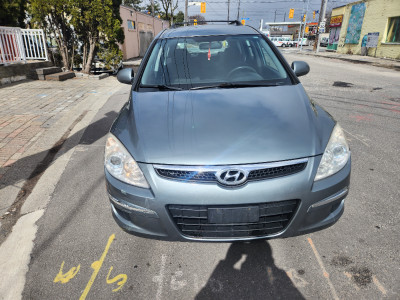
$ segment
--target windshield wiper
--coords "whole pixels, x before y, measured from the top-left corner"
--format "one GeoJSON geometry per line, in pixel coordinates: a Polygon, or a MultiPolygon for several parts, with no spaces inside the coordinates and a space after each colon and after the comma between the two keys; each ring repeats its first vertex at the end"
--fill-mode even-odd
{"type": "Polygon", "coordinates": [[[219,84],[206,86],[201,86],[190,88],[190,90],[208,89],[213,88],[229,88],[248,87],[263,87],[274,86],[278,86],[281,84],[275,83],[260,83],[256,84],[250,83],[234,83],[227,82],[219,84]]]}
{"type": "Polygon", "coordinates": [[[140,85],[141,88],[156,88],[160,90],[170,90],[181,91],[182,89],[183,88],[174,87],[166,85],[160,84],[158,85],[140,85]]]}

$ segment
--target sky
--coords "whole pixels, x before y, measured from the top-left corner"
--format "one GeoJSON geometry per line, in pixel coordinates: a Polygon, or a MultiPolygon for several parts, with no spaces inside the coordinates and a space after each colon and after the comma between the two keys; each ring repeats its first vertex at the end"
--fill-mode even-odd
{"type": "MultiPolygon", "coordinates": [[[[240,0],[240,5],[239,18],[250,18],[245,24],[259,28],[260,21],[262,18],[264,22],[273,22],[275,17],[275,10],[276,12],[276,21],[279,22],[284,21],[285,14],[286,12],[286,21],[300,21],[303,7],[305,12],[307,4],[307,1],[309,1],[309,12],[307,21],[312,21],[312,10],[320,10],[321,0],[245,0],[240,0]],[[294,17],[292,20],[288,19],[289,9],[295,9],[294,17]]],[[[206,20],[226,20],[228,16],[227,13],[227,0],[205,0],[206,4],[206,13],[203,14],[206,20]]],[[[328,0],[327,11],[331,10],[333,8],[344,5],[348,3],[354,2],[357,0],[328,0]]],[[[235,20],[237,16],[239,0],[230,0],[230,19],[235,20]]],[[[189,6],[188,10],[189,16],[192,15],[200,14],[200,6],[189,6]]],[[[178,10],[182,10],[184,13],[184,0],[178,0],[178,10]]],[[[318,14],[314,20],[318,21],[318,14]]]]}

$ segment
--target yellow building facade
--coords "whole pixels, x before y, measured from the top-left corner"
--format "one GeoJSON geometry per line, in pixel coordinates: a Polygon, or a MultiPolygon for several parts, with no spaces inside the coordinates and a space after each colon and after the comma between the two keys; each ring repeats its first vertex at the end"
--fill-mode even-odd
{"type": "Polygon", "coordinates": [[[368,48],[368,56],[374,56],[376,50],[376,57],[400,59],[400,0],[365,0],[351,3],[333,10],[332,16],[344,14],[342,23],[336,51],[340,53],[361,55],[362,51],[362,46],[366,47],[366,43],[369,37],[372,39],[371,34],[374,34],[377,39],[377,48],[368,48]]]}

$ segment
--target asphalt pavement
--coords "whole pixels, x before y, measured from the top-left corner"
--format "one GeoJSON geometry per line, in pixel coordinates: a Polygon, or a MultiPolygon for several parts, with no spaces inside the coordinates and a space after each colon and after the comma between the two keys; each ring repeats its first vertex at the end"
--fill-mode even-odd
{"type": "MultiPolygon", "coordinates": [[[[22,218],[32,216],[27,225],[16,223],[29,236],[33,251],[28,253],[27,266],[18,268],[27,271],[18,277],[23,299],[263,299],[398,299],[400,295],[400,258],[399,253],[400,231],[398,203],[399,199],[400,99],[399,72],[367,65],[357,65],[338,60],[284,53],[288,61],[306,60],[312,71],[300,79],[311,99],[324,107],[339,121],[346,133],[351,148],[353,165],[350,192],[346,202],[344,214],[337,224],[320,232],[293,238],[245,243],[186,243],[166,242],[135,237],[121,230],[112,218],[104,184],[103,171],[103,155],[105,138],[110,125],[128,98],[128,89],[123,85],[100,109],[84,132],[71,133],[69,142],[78,144],[67,151],[63,167],[47,170],[43,177],[49,179],[39,181],[36,189],[40,189],[53,180],[53,189],[47,206],[37,216],[34,207],[22,218]]],[[[14,289],[11,284],[1,295],[12,295],[4,292],[14,289]]]]}

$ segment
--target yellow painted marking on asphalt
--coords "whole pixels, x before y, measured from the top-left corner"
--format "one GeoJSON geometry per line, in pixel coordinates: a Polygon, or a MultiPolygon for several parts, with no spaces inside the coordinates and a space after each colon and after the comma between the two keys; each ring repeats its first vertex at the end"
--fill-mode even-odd
{"type": "Polygon", "coordinates": [[[326,270],[323,263],[321,258],[311,238],[307,238],[308,241],[313,251],[319,265],[323,273],[323,276],[327,279],[332,295],[334,299],[339,299],[337,295],[336,291],[329,277],[329,273],[326,270]]]}
{"type": "Polygon", "coordinates": [[[374,275],[372,276],[373,282],[377,287],[383,295],[386,295],[387,293],[386,289],[383,286],[374,275]]]}
{"type": "Polygon", "coordinates": [[[60,282],[63,284],[64,284],[70,281],[78,272],[80,268],[80,264],[76,267],[71,268],[68,272],[64,273],[63,274],[64,261],[63,261],[60,268],[59,272],[54,279],[54,283],[60,282]]]}
{"type": "Polygon", "coordinates": [[[111,245],[112,242],[115,238],[115,234],[112,234],[109,238],[106,246],[104,251],[99,260],[92,263],[91,268],[94,270],[80,298],[79,297],[80,300],[84,300],[88,294],[95,279],[96,279],[97,275],[100,270],[111,245]]]}
{"type": "Polygon", "coordinates": [[[121,289],[126,282],[127,280],[127,275],[125,274],[120,274],[111,279],[109,279],[111,272],[113,268],[112,266],[111,266],[108,273],[106,280],[107,284],[111,284],[115,282],[117,282],[118,287],[117,288],[112,290],[114,292],[115,292],[121,289]]]}

